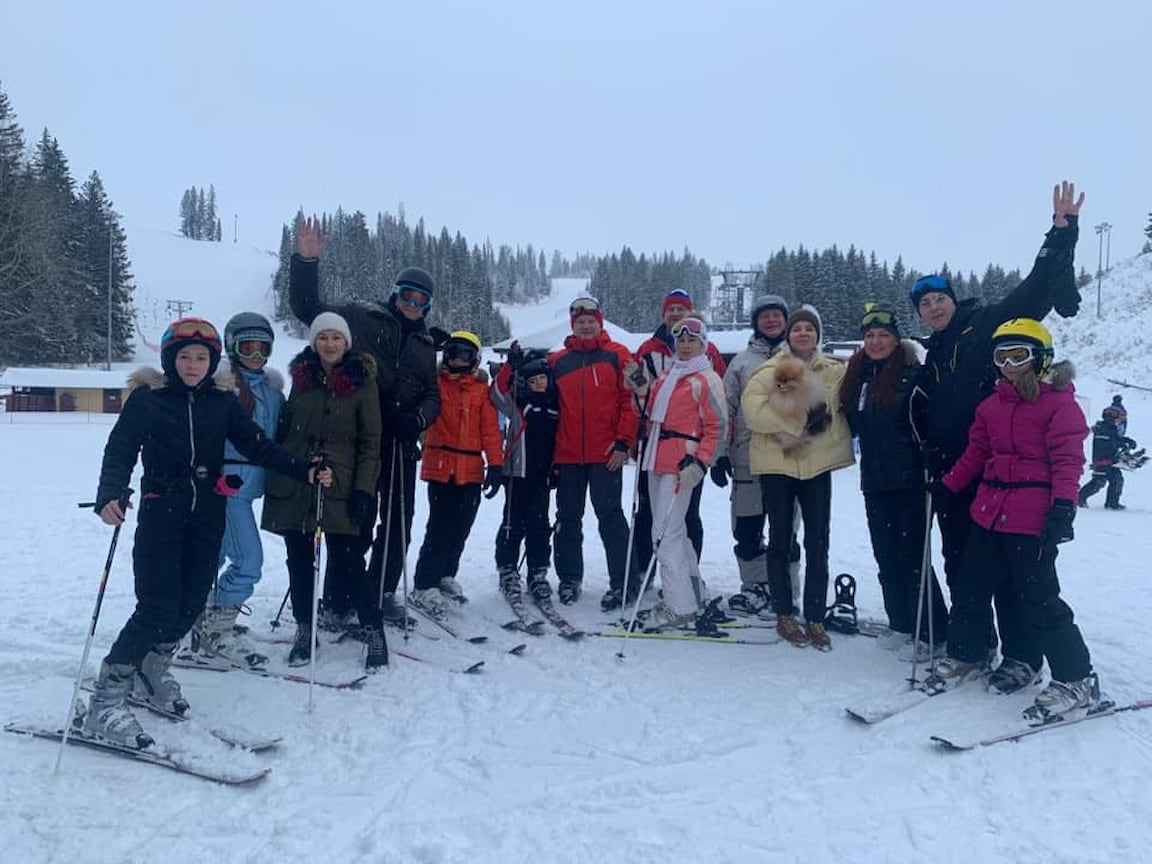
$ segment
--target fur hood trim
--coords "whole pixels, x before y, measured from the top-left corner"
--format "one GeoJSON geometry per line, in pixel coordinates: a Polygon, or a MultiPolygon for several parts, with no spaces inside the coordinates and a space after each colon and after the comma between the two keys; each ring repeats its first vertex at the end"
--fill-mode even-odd
{"type": "Polygon", "coordinates": [[[288,365],[294,389],[307,390],[326,387],[334,396],[348,396],[374,381],[377,368],[375,361],[370,355],[351,351],[346,353],[340,364],[334,368],[331,376],[325,376],[319,357],[311,346],[304,348],[288,365]]]}
{"type": "Polygon", "coordinates": [[[1066,390],[1073,382],[1075,378],[1075,367],[1071,360],[1063,360],[1053,364],[1050,368],[1047,380],[1054,390],[1066,390]]]}
{"type": "MultiPolygon", "coordinates": [[[[169,384],[167,377],[163,372],[152,367],[140,367],[130,374],[127,382],[130,390],[145,388],[156,390],[162,389],[169,384]]],[[[217,371],[212,380],[213,389],[227,392],[233,390],[234,380],[230,372],[217,371]]]]}

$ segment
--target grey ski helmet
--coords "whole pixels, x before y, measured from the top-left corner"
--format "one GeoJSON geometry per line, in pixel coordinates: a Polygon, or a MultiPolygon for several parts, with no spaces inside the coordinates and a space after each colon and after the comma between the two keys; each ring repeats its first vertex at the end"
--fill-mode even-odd
{"type": "Polygon", "coordinates": [[[269,321],[262,315],[252,312],[242,312],[234,316],[227,322],[224,332],[225,349],[229,357],[234,360],[238,357],[237,347],[242,341],[255,340],[266,342],[271,347],[274,342],[274,331],[269,321]]]}

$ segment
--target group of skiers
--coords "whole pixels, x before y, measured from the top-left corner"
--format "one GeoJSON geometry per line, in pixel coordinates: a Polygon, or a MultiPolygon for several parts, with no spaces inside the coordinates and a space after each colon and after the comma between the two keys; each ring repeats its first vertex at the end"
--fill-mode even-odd
{"type": "Polygon", "coordinates": [[[550,603],[550,541],[555,545],[556,596],[563,605],[579,601],[584,576],[582,520],[590,496],[608,564],[609,588],[599,604],[606,612],[636,601],[656,557],[663,595],[640,622],[648,630],[711,627],[698,563],[704,537],[699,512],[703,478],[730,489],[731,523],[742,590],[728,599],[733,612],[774,612],[778,634],[792,645],[831,649],[826,623],[833,471],[854,463],[852,438],[859,439],[861,487],[894,647],[948,644],[934,675],[945,684],[987,673],[997,641],[991,613],[994,602],[1002,658],[988,685],[1005,693],[1033,684],[1046,657],[1053,676],[1031,710],[1040,720],[1089,704],[1096,686],[1086,648],[1055,578],[1056,545],[1071,538],[1076,507],[1100,486],[1078,488],[1087,426],[1072,396],[1070,366],[1053,363],[1052,339],[1040,321],[1051,309],[1073,316],[1079,301],[1072,267],[1081,197],[1066,183],[1055,189],[1053,225],[1028,277],[1000,303],[959,302],[945,276],[917,280],[910,301],[930,332],[923,364],[892,309],[868,308],[860,321],[863,346],[846,365],[823,354],[818,310],[770,294],[753,301],[749,345],[726,366],[686,291],[673,288],[662,301],[660,326],[635,354],[609,337],[596,299],[579,296],[569,308],[572,333],[558,352],[512,348],[492,382],[480,367],[481,341],[467,330],[434,336],[424,321],[434,299],[433,279],[419,267],[402,270],[382,304],[322,304],[317,288],[322,239],[312,219],[301,222],[290,272],[290,308],[308,329],[308,345],[290,362],[291,390],[285,401],[278,376],[265,367],[275,339],[268,321],[249,311],[229,320],[223,341],[209,322],[185,318],[168,327],[161,343],[162,372],[141,371],[105,451],[96,508],[109,525],[123,522],[126,485],[139,455],[145,467],[135,548],[137,607],[103,663],[85,721],[88,732],[139,747],[148,743],[127,702],[139,697],[181,714],[188,706],[169,668],[177,645],[191,629],[199,649],[242,666],[267,662],[239,636],[235,618],[260,577],[263,553],[251,503],[263,493],[262,527],[285,538],[296,636],[288,662],[308,662],[316,644],[313,608],[334,628],[358,627],[369,671],[388,663],[384,623],[410,624],[396,591],[406,566],[419,461],[429,497],[428,523],[406,602],[439,622],[462,591],[456,572],[482,497],[504,493],[503,517],[494,545],[500,588],[510,601],[521,599],[520,545],[524,543],[528,595],[550,603]],[[931,513],[939,522],[952,613],[926,561],[931,513]],[[631,521],[623,514],[622,466],[638,460],[631,521]],[[321,532],[328,552],[323,599],[314,597],[321,532]],[[799,579],[799,523],[803,524],[804,576],[799,579]],[[551,490],[556,489],[556,530],[549,523],[551,490]],[[226,352],[231,373],[214,374],[226,352]]]}

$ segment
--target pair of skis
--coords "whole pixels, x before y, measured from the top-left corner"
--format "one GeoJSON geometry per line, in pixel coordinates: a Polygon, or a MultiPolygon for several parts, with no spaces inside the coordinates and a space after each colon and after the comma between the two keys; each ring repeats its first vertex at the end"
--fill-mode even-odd
{"type": "Polygon", "coordinates": [[[586,634],[566,620],[555,608],[550,597],[546,598],[532,597],[533,604],[543,616],[543,620],[534,617],[528,608],[522,593],[511,594],[500,592],[517,618],[503,625],[504,629],[515,630],[537,636],[542,635],[545,629],[545,622],[551,624],[563,638],[574,641],[582,638],[586,634]]]}

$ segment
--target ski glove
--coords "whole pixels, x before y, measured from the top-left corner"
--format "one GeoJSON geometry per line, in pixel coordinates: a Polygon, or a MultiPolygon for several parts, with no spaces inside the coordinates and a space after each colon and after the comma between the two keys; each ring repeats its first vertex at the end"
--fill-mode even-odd
{"type": "Polygon", "coordinates": [[[486,470],[485,478],[482,487],[482,491],[487,499],[492,499],[497,495],[501,487],[503,480],[503,472],[501,466],[493,465],[489,465],[486,470]]]}
{"type": "Polygon", "coordinates": [[[370,527],[375,520],[376,512],[376,501],[375,496],[361,490],[354,490],[348,498],[347,509],[349,519],[358,525],[366,528],[370,527]]]}
{"type": "Polygon", "coordinates": [[[733,476],[733,471],[730,459],[726,455],[718,458],[710,469],[710,473],[712,481],[718,487],[723,488],[728,485],[729,478],[733,476]]]}
{"type": "Polygon", "coordinates": [[[218,494],[225,497],[232,497],[238,494],[243,484],[243,480],[239,475],[233,474],[226,474],[218,477],[213,490],[218,494]]]}
{"type": "Polygon", "coordinates": [[[827,428],[831,421],[831,417],[826,404],[822,402],[809,408],[804,431],[813,436],[820,434],[827,428]]]}
{"type": "Polygon", "coordinates": [[[683,458],[678,465],[679,473],[679,489],[680,493],[689,492],[702,482],[706,471],[705,466],[693,456],[689,455],[683,458]]]}
{"type": "Polygon", "coordinates": [[[396,437],[401,441],[407,443],[415,443],[428,424],[421,411],[414,412],[401,412],[396,419],[396,437]]]}
{"type": "Polygon", "coordinates": [[[1074,539],[1073,523],[1076,513],[1076,505],[1070,499],[1056,499],[1051,508],[1047,517],[1041,536],[1042,543],[1060,544],[1074,539]]]}
{"type": "Polygon", "coordinates": [[[506,355],[507,361],[513,369],[518,371],[524,363],[524,353],[518,341],[514,341],[509,347],[506,355]]]}

